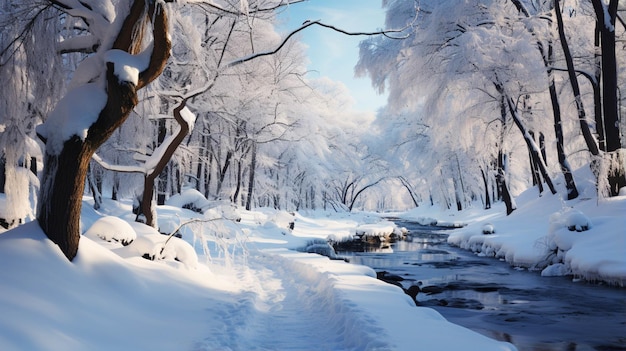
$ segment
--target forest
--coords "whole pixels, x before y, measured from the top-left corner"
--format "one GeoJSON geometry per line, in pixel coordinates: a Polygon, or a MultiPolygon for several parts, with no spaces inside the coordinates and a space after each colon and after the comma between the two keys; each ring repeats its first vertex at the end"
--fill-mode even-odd
{"type": "Polygon", "coordinates": [[[339,211],[406,209],[426,204],[461,210],[473,206],[491,207],[494,202],[505,202],[508,214],[516,210],[515,195],[535,186],[539,195],[553,193],[570,200],[579,197],[575,169],[592,168],[598,194],[603,197],[617,196],[626,183],[624,140],[626,103],[626,45],[625,4],[615,0],[546,1],[540,0],[384,0],[385,28],[376,33],[342,32],[340,23],[324,23],[313,19],[287,32],[279,30],[279,14],[301,0],[2,0],[0,7],[0,79],[4,84],[0,100],[2,224],[9,228],[36,218],[47,236],[59,245],[70,261],[76,254],[80,232],[80,214],[83,195],[92,196],[97,209],[103,197],[134,200],[136,220],[155,227],[155,206],[190,188],[209,200],[231,203],[246,209],[266,207],[289,211],[320,209],[339,211]],[[369,77],[373,86],[390,96],[373,121],[357,117],[351,110],[349,92],[339,83],[307,76],[307,60],[297,33],[315,25],[342,35],[364,34],[354,74],[369,77]]]}

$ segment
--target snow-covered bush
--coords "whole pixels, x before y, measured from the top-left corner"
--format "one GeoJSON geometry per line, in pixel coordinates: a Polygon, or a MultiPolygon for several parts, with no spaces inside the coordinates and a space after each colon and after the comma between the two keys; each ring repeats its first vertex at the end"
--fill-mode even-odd
{"type": "Polygon", "coordinates": [[[110,242],[118,242],[125,246],[133,242],[138,237],[135,231],[129,223],[117,217],[111,216],[107,216],[99,219],[83,234],[86,236],[92,238],[98,238],[110,242]]]}

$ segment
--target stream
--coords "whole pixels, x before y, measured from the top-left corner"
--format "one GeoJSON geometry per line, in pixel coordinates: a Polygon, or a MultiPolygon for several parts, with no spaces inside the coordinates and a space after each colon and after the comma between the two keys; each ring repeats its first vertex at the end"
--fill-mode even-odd
{"type": "Polygon", "coordinates": [[[398,282],[406,289],[413,285],[419,285],[421,290],[416,299],[419,305],[433,308],[450,321],[495,339],[512,343],[521,351],[626,350],[626,289],[574,281],[569,277],[541,277],[539,273],[514,268],[505,263],[493,258],[480,257],[470,252],[448,245],[446,231],[441,228],[422,226],[416,223],[396,221],[397,226],[408,228],[410,235],[406,240],[396,242],[385,248],[377,248],[363,252],[337,252],[352,263],[370,266],[378,272],[386,271],[388,275],[399,277],[398,282]]]}

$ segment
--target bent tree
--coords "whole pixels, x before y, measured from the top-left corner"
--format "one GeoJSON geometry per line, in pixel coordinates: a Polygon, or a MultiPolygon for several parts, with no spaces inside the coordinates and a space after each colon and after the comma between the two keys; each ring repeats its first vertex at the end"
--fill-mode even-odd
{"type": "Polygon", "coordinates": [[[91,64],[91,77],[83,84],[68,92],[38,131],[39,135],[46,144],[40,199],[37,218],[42,229],[51,240],[59,246],[67,258],[72,260],[77,253],[80,236],[80,212],[87,168],[92,155],[97,149],[125,120],[138,102],[137,91],[144,87],[160,75],[169,56],[171,44],[169,40],[167,14],[162,5],[153,1],[135,0],[112,42],[108,44],[102,30],[115,28],[115,20],[96,10],[105,7],[83,5],[83,2],[52,0],[54,4],[69,14],[82,18],[90,32],[89,37],[97,37],[99,49],[92,59],[83,61],[83,65],[91,64]],[[144,41],[148,36],[151,24],[152,43],[148,46],[144,41]],[[83,128],[73,129],[78,121],[84,122],[83,128]],[[96,114],[88,121],[90,112],[96,114]],[[141,53],[141,47],[148,47],[141,53]],[[85,101],[77,101],[80,97],[85,101]]]}

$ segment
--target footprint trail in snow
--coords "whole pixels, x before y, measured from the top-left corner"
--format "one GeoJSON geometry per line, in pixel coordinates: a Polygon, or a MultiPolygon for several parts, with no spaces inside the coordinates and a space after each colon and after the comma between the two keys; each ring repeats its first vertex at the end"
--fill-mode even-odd
{"type": "Polygon", "coordinates": [[[297,350],[372,350],[389,349],[380,338],[380,330],[375,321],[369,319],[352,304],[348,303],[332,285],[333,278],[304,263],[271,254],[258,254],[249,258],[249,265],[238,273],[238,278],[248,284],[244,292],[233,296],[232,301],[217,304],[216,309],[208,312],[215,314],[215,326],[206,339],[198,343],[196,350],[278,350],[282,351],[297,350]]]}

